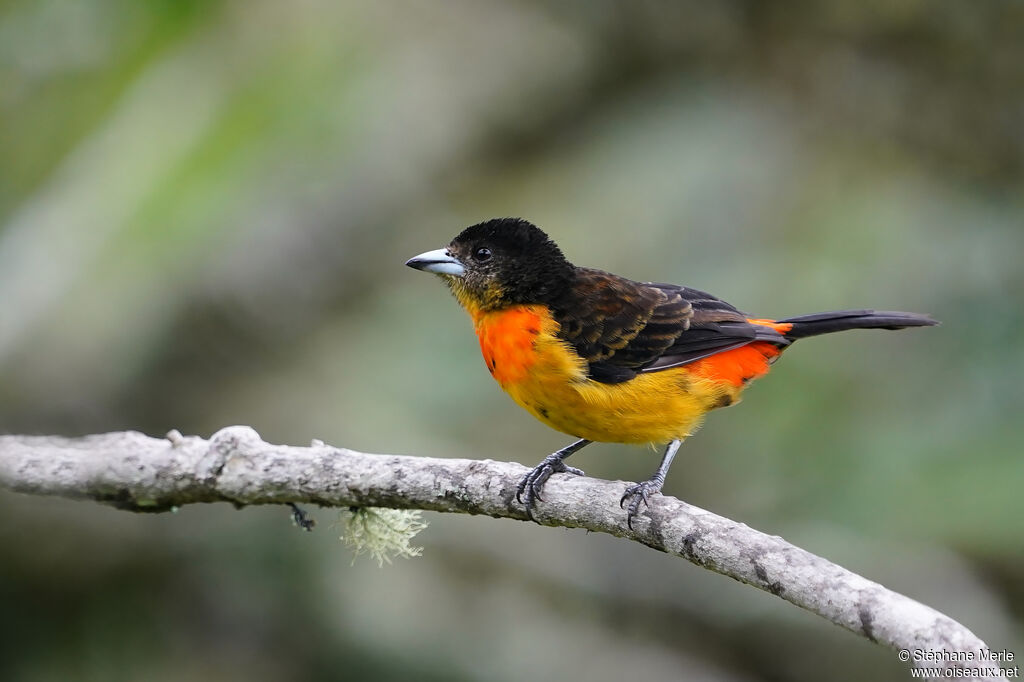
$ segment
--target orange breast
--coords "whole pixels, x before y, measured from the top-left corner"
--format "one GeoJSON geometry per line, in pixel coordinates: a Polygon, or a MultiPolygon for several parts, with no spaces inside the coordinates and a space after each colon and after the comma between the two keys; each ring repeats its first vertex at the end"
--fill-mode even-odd
{"type": "Polygon", "coordinates": [[[476,320],[476,330],[485,362],[490,372],[501,385],[515,384],[523,380],[537,360],[535,345],[541,332],[543,321],[542,312],[535,306],[521,306],[499,312],[479,315],[476,320]]]}

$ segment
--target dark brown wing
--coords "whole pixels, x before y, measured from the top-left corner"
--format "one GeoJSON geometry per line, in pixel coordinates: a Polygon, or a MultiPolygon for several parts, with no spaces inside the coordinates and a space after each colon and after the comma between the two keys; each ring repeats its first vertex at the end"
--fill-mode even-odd
{"type": "Polygon", "coordinates": [[[654,361],[675,343],[681,333],[687,329],[692,312],[691,305],[677,294],[594,269],[577,268],[574,283],[553,307],[555,318],[560,324],[559,336],[571,344],[579,355],[589,363],[589,377],[607,383],[617,383],[633,377],[644,366],[654,361]]]}
{"type": "MultiPolygon", "coordinates": [[[[729,304],[701,291],[668,284],[636,282],[597,270],[578,268],[576,280],[571,289],[554,308],[555,319],[561,324],[559,336],[570,343],[589,364],[589,377],[603,383],[618,383],[629,380],[641,371],[655,371],[688,363],[718,352],[744,345],[762,336],[762,327],[748,323],[745,316],[729,304]]],[[[786,342],[780,335],[773,333],[773,341],[786,342]]]]}

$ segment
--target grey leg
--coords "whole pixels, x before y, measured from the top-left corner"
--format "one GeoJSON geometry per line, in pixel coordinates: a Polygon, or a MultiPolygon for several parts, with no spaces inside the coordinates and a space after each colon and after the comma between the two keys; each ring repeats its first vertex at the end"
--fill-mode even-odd
{"type": "Polygon", "coordinates": [[[620,501],[620,507],[624,507],[627,500],[631,498],[627,511],[627,525],[632,530],[632,521],[638,512],[641,503],[649,506],[648,500],[649,496],[662,490],[670,466],[682,442],[681,440],[673,440],[667,446],[660,464],[654,475],[648,480],[628,487],[620,501]]]}

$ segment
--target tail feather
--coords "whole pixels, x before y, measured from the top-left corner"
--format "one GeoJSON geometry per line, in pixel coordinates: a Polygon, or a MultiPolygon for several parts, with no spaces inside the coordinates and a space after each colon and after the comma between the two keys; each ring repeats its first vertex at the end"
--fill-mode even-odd
{"type": "Polygon", "coordinates": [[[926,315],[905,312],[864,310],[844,310],[818,313],[794,317],[777,321],[781,323],[792,324],[792,328],[783,335],[792,340],[852,329],[900,329],[910,327],[930,326],[937,325],[937,321],[926,315]]]}

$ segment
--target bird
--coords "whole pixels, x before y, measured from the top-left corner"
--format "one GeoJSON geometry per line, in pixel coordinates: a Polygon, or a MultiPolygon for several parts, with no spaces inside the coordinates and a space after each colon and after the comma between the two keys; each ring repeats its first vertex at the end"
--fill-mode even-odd
{"type": "Polygon", "coordinates": [[[801,338],[854,329],[897,329],[936,325],[937,321],[924,314],[866,309],[829,311],[777,320],[755,317],[704,291],[675,284],[635,281],[597,269],[573,265],[542,229],[522,218],[496,218],[468,226],[445,247],[420,254],[405,262],[409,267],[439,276],[471,318],[488,371],[513,400],[542,422],[576,440],[546,457],[517,483],[516,498],[532,520],[546,482],[554,474],[584,475],[582,470],[565,463],[567,458],[592,442],[666,445],[658,469],[649,479],[628,486],[619,501],[631,531],[642,506],[649,507],[651,496],[660,493],[680,444],[698,428],[708,412],[736,404],[750,381],[762,376],[788,347],[801,338]]]}

